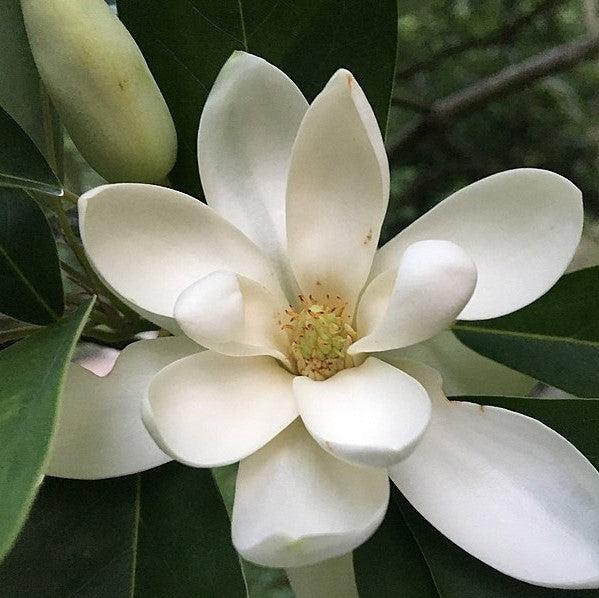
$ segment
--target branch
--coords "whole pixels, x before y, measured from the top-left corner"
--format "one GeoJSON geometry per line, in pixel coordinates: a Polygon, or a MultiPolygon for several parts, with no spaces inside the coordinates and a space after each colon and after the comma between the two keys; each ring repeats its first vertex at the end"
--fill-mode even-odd
{"type": "Polygon", "coordinates": [[[532,57],[518,64],[507,67],[493,75],[472,84],[459,91],[433,103],[428,113],[398,135],[388,146],[388,153],[392,161],[406,149],[410,148],[425,135],[433,131],[441,129],[487,104],[497,99],[524,88],[533,82],[542,78],[567,69],[587,59],[599,55],[599,36],[588,36],[556,47],[548,51],[532,57]]]}
{"type": "Polygon", "coordinates": [[[498,44],[505,44],[510,42],[514,34],[524,27],[538,16],[549,11],[563,3],[566,0],[543,0],[530,11],[525,13],[516,13],[499,28],[486,35],[477,36],[464,41],[460,40],[449,44],[440,50],[421,60],[403,69],[399,69],[396,74],[396,80],[408,79],[420,72],[430,70],[446,59],[460,54],[471,49],[487,47],[498,44]]]}

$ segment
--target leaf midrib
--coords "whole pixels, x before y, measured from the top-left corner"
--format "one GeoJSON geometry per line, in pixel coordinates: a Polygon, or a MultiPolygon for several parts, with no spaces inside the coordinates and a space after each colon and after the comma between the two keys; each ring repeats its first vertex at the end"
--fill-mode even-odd
{"type": "Polygon", "coordinates": [[[479,334],[488,334],[514,338],[539,340],[554,343],[561,343],[584,346],[599,349],[599,342],[592,341],[566,336],[546,335],[548,334],[506,330],[464,325],[459,324],[452,327],[452,331],[463,332],[467,332],[479,334]]]}

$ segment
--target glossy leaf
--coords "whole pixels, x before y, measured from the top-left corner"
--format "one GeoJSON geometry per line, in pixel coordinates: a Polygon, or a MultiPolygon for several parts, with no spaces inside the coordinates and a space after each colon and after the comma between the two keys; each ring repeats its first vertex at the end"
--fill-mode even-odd
{"type": "Polygon", "coordinates": [[[43,150],[45,146],[42,99],[40,92],[40,80],[29,45],[21,11],[20,0],[2,0],[2,17],[0,21],[0,74],[0,107],[10,114],[33,140],[39,148],[43,150]]]}
{"type": "Polygon", "coordinates": [[[47,324],[59,318],[63,311],[63,290],[56,246],[52,233],[43,213],[36,203],[23,190],[4,188],[0,187],[0,312],[13,318],[36,324],[47,324]]]}
{"type": "Polygon", "coordinates": [[[62,195],[62,187],[42,154],[33,142],[12,118],[5,111],[0,108],[0,135],[2,139],[0,146],[0,185],[5,186],[29,189],[59,196],[62,195]]]}
{"type": "Polygon", "coordinates": [[[66,369],[81,331],[93,304],[91,299],[87,304],[83,304],[70,316],[3,350],[0,354],[0,433],[2,448],[0,455],[0,559],[7,553],[26,517],[36,493],[47,459],[49,446],[54,432],[58,406],[66,369]]]}
{"type": "Polygon", "coordinates": [[[291,77],[311,101],[338,67],[345,67],[352,71],[372,104],[382,130],[386,129],[396,54],[397,8],[394,0],[365,3],[358,0],[299,0],[291,5],[277,0],[224,0],[218,3],[207,0],[150,0],[143,2],[132,0],[118,0],[119,16],[137,40],[166,99],[176,124],[179,138],[178,162],[171,176],[177,188],[198,195],[199,187],[196,153],[196,139],[200,114],[208,93],[221,67],[234,50],[245,50],[263,57],[280,68],[291,77]]]}
{"type": "Polygon", "coordinates": [[[29,520],[12,552],[0,568],[0,594],[5,598],[61,598],[68,596],[103,598],[187,598],[191,596],[222,597],[244,597],[246,592],[237,555],[231,544],[228,517],[209,470],[188,468],[175,462],[133,476],[89,482],[52,478],[46,478],[29,520]]]}
{"type": "MultiPolygon", "coordinates": [[[[424,519],[409,503],[394,486],[389,510],[381,527],[370,541],[355,551],[356,573],[361,595],[382,598],[401,596],[420,598],[504,598],[508,596],[523,598],[589,598],[598,596],[598,590],[572,591],[542,588],[521,582],[502,574],[473,557],[451,542],[424,519]]],[[[549,399],[498,397],[459,397],[455,399],[511,409],[538,419],[570,440],[595,466],[599,468],[599,436],[595,432],[599,423],[599,400],[581,399],[549,399]]]]}
{"type": "Polygon", "coordinates": [[[532,304],[512,314],[491,320],[472,322],[458,322],[453,328],[456,335],[463,343],[479,353],[549,384],[581,397],[599,397],[599,292],[599,267],[592,267],[566,275],[545,295],[532,304]]]}

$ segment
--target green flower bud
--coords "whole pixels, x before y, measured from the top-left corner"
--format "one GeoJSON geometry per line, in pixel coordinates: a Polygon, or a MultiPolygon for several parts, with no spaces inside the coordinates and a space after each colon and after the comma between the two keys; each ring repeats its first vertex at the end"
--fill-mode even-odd
{"type": "Polygon", "coordinates": [[[177,142],[175,128],[166,103],[137,45],[127,30],[103,0],[22,0],[21,4],[30,44],[40,75],[68,132],[79,150],[91,166],[109,182],[157,182],[166,177],[175,162],[177,142]]]}

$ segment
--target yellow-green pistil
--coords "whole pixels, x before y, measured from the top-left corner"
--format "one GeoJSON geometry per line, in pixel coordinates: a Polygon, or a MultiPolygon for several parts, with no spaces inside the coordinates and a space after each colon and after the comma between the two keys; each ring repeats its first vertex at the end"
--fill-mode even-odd
{"type": "Polygon", "coordinates": [[[354,365],[352,358],[347,353],[347,349],[356,339],[356,333],[350,325],[351,318],[345,312],[345,305],[339,297],[332,300],[327,296],[326,301],[318,302],[312,297],[307,298],[300,296],[301,304],[297,310],[293,308],[286,310],[287,321],[283,326],[289,337],[292,356],[299,374],[315,380],[324,380],[344,369],[354,365]]]}

